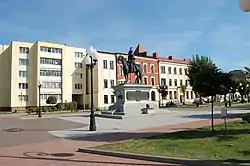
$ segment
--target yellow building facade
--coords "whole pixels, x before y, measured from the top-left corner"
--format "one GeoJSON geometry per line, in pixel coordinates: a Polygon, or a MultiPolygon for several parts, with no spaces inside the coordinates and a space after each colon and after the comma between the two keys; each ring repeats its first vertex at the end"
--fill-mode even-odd
{"type": "MultiPolygon", "coordinates": [[[[41,104],[46,106],[46,99],[52,95],[56,96],[59,102],[67,102],[76,101],[79,107],[83,109],[88,107],[90,102],[90,83],[88,77],[90,78],[89,70],[87,70],[83,63],[83,60],[86,55],[86,49],[68,46],[67,45],[45,42],[30,43],[13,41],[10,45],[0,45],[0,110],[4,111],[15,110],[21,110],[26,109],[31,106],[38,106],[39,100],[38,84],[42,83],[41,92],[41,104]]],[[[107,105],[103,100],[104,93],[108,93],[109,96],[111,92],[105,88],[98,82],[102,82],[104,77],[109,80],[115,78],[115,70],[110,72],[107,70],[103,70],[104,59],[115,64],[115,57],[111,55],[104,55],[100,54],[100,59],[94,69],[94,94],[95,101],[94,103],[95,107],[99,107],[107,105]]]]}

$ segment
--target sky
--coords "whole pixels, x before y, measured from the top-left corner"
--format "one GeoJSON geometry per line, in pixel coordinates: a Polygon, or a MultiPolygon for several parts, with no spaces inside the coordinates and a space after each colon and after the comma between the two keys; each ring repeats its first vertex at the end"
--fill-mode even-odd
{"type": "Polygon", "coordinates": [[[0,28],[0,44],[10,44],[11,41],[24,41],[28,42],[45,41],[53,42],[86,48],[92,45],[99,50],[113,52],[127,52],[131,45],[134,49],[138,43],[142,44],[144,48],[150,54],[157,51],[161,57],[166,57],[170,55],[178,59],[191,58],[193,54],[198,54],[211,57],[220,68],[225,71],[236,69],[242,69],[246,66],[250,66],[250,13],[243,12],[239,9],[238,0],[0,0],[0,19],[1,23],[0,28]]]}

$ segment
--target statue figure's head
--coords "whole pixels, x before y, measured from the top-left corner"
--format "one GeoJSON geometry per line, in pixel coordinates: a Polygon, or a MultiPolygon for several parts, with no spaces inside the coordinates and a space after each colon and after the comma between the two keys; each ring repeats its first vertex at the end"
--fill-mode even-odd
{"type": "Polygon", "coordinates": [[[119,55],[121,56],[118,56],[117,60],[120,61],[124,60],[123,59],[123,56],[119,55]]]}
{"type": "Polygon", "coordinates": [[[130,50],[132,50],[132,47],[130,47],[130,50]]]}

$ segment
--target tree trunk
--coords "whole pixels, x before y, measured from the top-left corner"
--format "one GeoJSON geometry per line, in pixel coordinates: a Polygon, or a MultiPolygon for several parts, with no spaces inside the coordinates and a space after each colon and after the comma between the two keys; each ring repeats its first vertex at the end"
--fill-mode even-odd
{"type": "Polygon", "coordinates": [[[211,106],[211,122],[212,132],[214,132],[214,96],[212,96],[212,100],[211,103],[212,101],[211,106]]]}

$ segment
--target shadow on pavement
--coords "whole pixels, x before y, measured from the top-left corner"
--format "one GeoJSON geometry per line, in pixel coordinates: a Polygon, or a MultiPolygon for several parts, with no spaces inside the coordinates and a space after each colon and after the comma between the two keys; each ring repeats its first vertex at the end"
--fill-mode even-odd
{"type": "Polygon", "coordinates": [[[214,137],[215,137],[217,141],[227,141],[231,140],[236,139],[235,135],[242,134],[250,134],[250,129],[240,129],[234,130],[229,128],[227,131],[221,130],[213,132],[209,130],[211,129],[206,130],[202,129],[192,130],[187,130],[180,128],[175,128],[176,132],[171,133],[157,132],[143,132],[139,133],[125,132],[105,133],[92,135],[88,136],[80,136],[82,135],[77,136],[77,135],[66,138],[64,139],[67,139],[79,141],[87,141],[102,142],[106,142],[110,143],[115,142],[127,140],[138,139],[142,138],[145,139],[168,139],[172,140],[185,139],[209,138],[214,137]]]}

